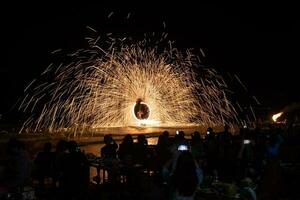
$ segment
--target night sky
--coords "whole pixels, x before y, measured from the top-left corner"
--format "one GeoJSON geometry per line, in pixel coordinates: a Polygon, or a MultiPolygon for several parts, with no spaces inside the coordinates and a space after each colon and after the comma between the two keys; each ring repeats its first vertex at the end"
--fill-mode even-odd
{"type": "Polygon", "coordinates": [[[273,7],[239,6],[226,7],[211,5],[151,5],[143,4],[131,6],[121,6],[95,5],[91,4],[85,5],[65,5],[44,3],[39,5],[7,5],[1,15],[1,57],[0,82],[1,97],[0,114],[4,117],[15,111],[14,104],[23,94],[23,90],[30,81],[37,77],[53,61],[52,50],[63,49],[70,51],[84,47],[88,44],[84,39],[88,34],[86,26],[92,27],[102,32],[110,32],[124,36],[141,37],[144,33],[165,32],[169,33],[169,39],[175,41],[175,46],[181,48],[202,48],[206,55],[203,61],[205,65],[215,68],[220,71],[238,75],[249,90],[241,94],[248,97],[255,96],[259,99],[263,107],[274,109],[280,109],[290,103],[300,101],[299,78],[298,70],[299,66],[299,22],[296,7],[277,5],[273,7]],[[108,20],[108,16],[112,11],[113,14],[108,20]],[[130,12],[130,19],[125,18],[130,12]],[[167,26],[163,29],[163,21],[167,26]]]}

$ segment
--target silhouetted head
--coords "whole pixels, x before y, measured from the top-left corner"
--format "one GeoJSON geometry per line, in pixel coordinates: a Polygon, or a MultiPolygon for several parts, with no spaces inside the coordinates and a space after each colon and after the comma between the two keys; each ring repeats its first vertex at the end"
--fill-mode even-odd
{"type": "Polygon", "coordinates": [[[146,138],[145,135],[141,134],[142,135],[138,135],[137,140],[138,143],[140,144],[147,145],[148,143],[146,138]]]}
{"type": "Polygon", "coordinates": [[[123,143],[129,144],[133,143],[133,139],[131,135],[129,134],[125,135],[125,137],[123,139],[123,143]]]}
{"type": "Polygon", "coordinates": [[[78,147],[78,145],[76,141],[69,141],[68,146],[69,152],[76,152],[78,147]]]}
{"type": "Polygon", "coordinates": [[[157,141],[157,146],[162,147],[166,147],[167,145],[167,138],[163,135],[159,135],[158,142],[157,141]]]}
{"type": "Polygon", "coordinates": [[[104,143],[107,145],[111,144],[113,141],[112,135],[110,134],[106,135],[104,137],[104,143]]]}
{"type": "Polygon", "coordinates": [[[197,142],[201,141],[201,137],[199,132],[197,131],[195,131],[192,135],[192,142],[197,142]]]}
{"type": "Polygon", "coordinates": [[[65,140],[60,140],[57,145],[56,150],[58,152],[63,152],[67,150],[68,148],[68,142],[65,140]]]}
{"type": "Polygon", "coordinates": [[[183,140],[185,138],[185,134],[184,131],[179,131],[179,139],[183,140]]]}
{"type": "Polygon", "coordinates": [[[136,101],[136,104],[140,104],[142,101],[141,97],[140,99],[139,97],[136,101]]]}
{"type": "Polygon", "coordinates": [[[163,131],[162,135],[163,133],[163,137],[164,135],[167,139],[169,136],[169,132],[165,130],[166,131],[163,131]]]}

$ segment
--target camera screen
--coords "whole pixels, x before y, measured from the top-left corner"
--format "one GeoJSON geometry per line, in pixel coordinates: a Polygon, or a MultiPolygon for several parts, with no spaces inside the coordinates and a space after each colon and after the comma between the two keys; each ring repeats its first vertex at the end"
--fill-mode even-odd
{"type": "Polygon", "coordinates": [[[187,145],[179,145],[178,147],[178,151],[187,151],[188,149],[187,145]]]}
{"type": "Polygon", "coordinates": [[[250,140],[244,140],[244,144],[250,144],[250,140]]]}

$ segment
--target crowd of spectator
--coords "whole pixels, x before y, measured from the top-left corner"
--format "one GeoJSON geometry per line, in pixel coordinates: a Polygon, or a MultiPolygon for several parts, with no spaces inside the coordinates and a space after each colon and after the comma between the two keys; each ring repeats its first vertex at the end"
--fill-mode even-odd
{"type": "MultiPolygon", "coordinates": [[[[200,133],[196,131],[191,135],[187,135],[182,131],[177,131],[174,135],[165,130],[158,138],[157,145],[148,145],[147,138],[142,134],[138,135],[136,143],[130,134],[125,135],[121,142],[117,143],[110,134],[104,136],[104,145],[99,151],[99,156],[108,176],[106,181],[107,191],[111,191],[107,199],[196,199],[198,189],[207,187],[219,182],[232,184],[239,188],[239,198],[252,200],[257,199],[279,199],[282,176],[282,146],[288,143],[297,143],[297,135],[291,136],[280,128],[276,127],[267,130],[241,128],[238,135],[231,134],[228,126],[225,126],[223,131],[216,134],[212,128],[208,128],[206,133],[200,133]],[[128,193],[115,192],[123,185],[128,193]],[[152,194],[146,198],[146,194],[150,189],[152,194]]],[[[18,193],[21,188],[33,179],[37,181],[37,192],[46,185],[51,185],[53,192],[53,199],[94,199],[91,194],[90,165],[90,160],[75,141],[62,140],[58,142],[54,151],[51,142],[46,142],[43,150],[36,155],[35,159],[31,161],[24,144],[16,139],[11,139],[7,145],[5,158],[1,159],[0,167],[0,194],[9,193],[18,193]]],[[[104,183],[104,177],[97,176],[97,183],[104,183]]],[[[299,160],[293,160],[295,165],[299,160]]]]}

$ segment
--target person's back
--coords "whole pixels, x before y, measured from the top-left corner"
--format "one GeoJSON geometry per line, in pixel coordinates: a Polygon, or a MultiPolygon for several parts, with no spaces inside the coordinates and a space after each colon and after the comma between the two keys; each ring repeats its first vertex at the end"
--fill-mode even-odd
{"type": "Polygon", "coordinates": [[[175,200],[184,199],[188,200],[190,199],[194,199],[195,192],[197,187],[202,182],[203,176],[201,169],[197,166],[195,161],[193,158],[191,153],[187,151],[183,151],[179,156],[177,162],[176,167],[172,176],[171,183],[171,185],[174,185],[175,192],[174,193],[173,199],[175,200]]]}
{"type": "Polygon", "coordinates": [[[35,160],[34,161],[35,166],[36,164],[38,178],[39,178],[41,182],[46,177],[51,177],[53,176],[54,164],[54,153],[50,151],[52,147],[51,143],[47,142],[44,146],[44,151],[38,153],[38,154],[35,160]]]}
{"type": "Polygon", "coordinates": [[[220,140],[221,144],[227,146],[232,144],[232,135],[230,131],[229,132],[229,127],[230,126],[226,125],[225,124],[224,131],[219,134],[220,136],[220,140]]]}
{"type": "Polygon", "coordinates": [[[207,133],[204,144],[204,151],[207,162],[206,168],[205,170],[209,173],[213,174],[214,170],[216,170],[218,166],[218,155],[219,149],[218,142],[212,128],[208,128],[207,133]]]}
{"type": "Polygon", "coordinates": [[[117,156],[117,152],[118,146],[113,139],[111,135],[106,135],[105,134],[104,139],[105,146],[101,148],[101,157],[107,159],[115,159],[117,156]]]}
{"type": "Polygon", "coordinates": [[[160,135],[158,141],[157,146],[156,144],[157,159],[158,169],[161,170],[162,170],[163,165],[166,163],[169,158],[170,158],[171,154],[168,148],[169,147],[168,138],[164,135],[160,135]]]}
{"type": "Polygon", "coordinates": [[[191,143],[191,151],[194,158],[198,161],[204,156],[203,144],[201,138],[200,133],[197,131],[195,131],[192,136],[191,143]]]}
{"type": "Polygon", "coordinates": [[[279,151],[280,146],[283,142],[283,138],[277,133],[273,133],[269,139],[269,144],[267,148],[266,157],[267,157],[266,162],[264,169],[258,189],[258,197],[266,199],[277,199],[280,189],[280,183],[282,174],[282,170],[280,166],[279,151]]]}
{"type": "Polygon", "coordinates": [[[68,142],[65,140],[60,140],[57,144],[55,153],[54,154],[54,164],[53,177],[54,181],[53,179],[55,186],[57,181],[62,181],[59,179],[63,178],[61,177],[63,168],[65,155],[67,154],[67,146],[68,142]]]}
{"type": "Polygon", "coordinates": [[[147,160],[147,148],[148,144],[147,140],[144,135],[138,135],[138,139],[137,143],[134,144],[134,153],[135,161],[140,164],[145,165],[147,160]]]}
{"type": "Polygon", "coordinates": [[[29,181],[30,175],[31,165],[29,156],[25,149],[23,145],[20,141],[15,139],[11,139],[8,143],[7,153],[7,157],[5,163],[4,173],[3,173],[5,177],[3,181],[4,185],[10,189],[14,189],[16,187],[24,185],[28,179],[29,181]]]}
{"type": "Polygon", "coordinates": [[[120,145],[118,153],[119,158],[124,161],[124,160],[133,159],[134,151],[134,145],[133,140],[131,135],[127,134],[123,139],[122,143],[120,145]]]}
{"type": "Polygon", "coordinates": [[[78,149],[78,144],[74,141],[70,141],[68,145],[69,145],[69,153],[65,154],[62,159],[62,178],[63,188],[62,186],[63,191],[68,198],[72,197],[73,198],[77,199],[81,199],[85,193],[86,191],[89,180],[87,160],[84,154],[78,149]]]}

